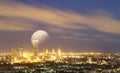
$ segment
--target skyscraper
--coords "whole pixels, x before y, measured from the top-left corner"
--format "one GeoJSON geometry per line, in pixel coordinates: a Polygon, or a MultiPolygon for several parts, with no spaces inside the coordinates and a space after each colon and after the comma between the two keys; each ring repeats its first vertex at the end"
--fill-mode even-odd
{"type": "Polygon", "coordinates": [[[11,52],[12,58],[13,60],[15,56],[15,50],[12,48],[11,52]]]}
{"type": "Polygon", "coordinates": [[[23,48],[19,48],[18,54],[20,55],[18,56],[22,58],[23,56],[23,48]]]}
{"type": "Polygon", "coordinates": [[[38,42],[40,41],[37,40],[33,40],[33,56],[38,56],[38,42]]]}
{"type": "Polygon", "coordinates": [[[62,48],[58,47],[57,57],[60,61],[61,57],[61,49],[62,48]]]}

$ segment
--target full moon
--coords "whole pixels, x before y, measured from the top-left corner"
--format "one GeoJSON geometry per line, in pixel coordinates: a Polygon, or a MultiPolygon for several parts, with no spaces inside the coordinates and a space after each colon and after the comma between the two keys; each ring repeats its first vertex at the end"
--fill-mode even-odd
{"type": "Polygon", "coordinates": [[[43,30],[39,30],[35,32],[34,32],[31,38],[32,45],[34,41],[37,41],[39,43],[43,42],[49,38],[49,36],[47,32],[43,30]]]}

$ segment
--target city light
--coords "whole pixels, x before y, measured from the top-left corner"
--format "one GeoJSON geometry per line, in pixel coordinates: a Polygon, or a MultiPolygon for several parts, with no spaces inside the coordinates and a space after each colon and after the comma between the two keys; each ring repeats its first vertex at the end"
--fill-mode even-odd
{"type": "MultiPolygon", "coordinates": [[[[78,69],[83,69],[83,71],[86,67],[86,69],[89,68],[97,72],[101,71],[102,72],[113,72],[120,71],[120,55],[119,53],[115,53],[109,54],[111,53],[105,54],[107,53],[92,52],[88,52],[84,53],[86,52],[81,53],[77,52],[79,53],[73,52],[64,52],[60,49],[63,49],[59,47],[55,50],[55,49],[50,50],[46,49],[45,48],[44,52],[38,52],[38,55],[36,56],[32,54],[34,54],[34,50],[33,52],[28,52],[24,50],[26,49],[22,48],[16,49],[11,49],[11,52],[9,53],[1,53],[0,56],[0,65],[4,65],[9,64],[14,65],[18,64],[18,66],[14,66],[14,67],[16,70],[21,69],[19,70],[25,69],[27,69],[25,68],[29,66],[19,66],[19,64],[33,64],[33,65],[37,63],[39,64],[37,66],[38,68],[40,64],[40,68],[49,68],[49,63],[52,63],[52,65],[56,64],[55,67],[58,63],[62,64],[57,66],[57,69],[59,69],[59,66],[62,66],[62,69],[59,71],[63,71],[61,70],[64,69],[64,72],[71,71],[69,72],[75,71],[75,73],[81,71],[78,69]],[[70,70],[66,70],[66,66],[68,69],[70,70]],[[75,69],[75,70],[73,69],[74,67],[75,69]],[[105,68],[107,69],[102,69],[105,68]],[[43,65],[45,66],[42,66],[43,65]]],[[[44,70],[47,71],[49,70],[44,70]]],[[[56,70],[58,71],[60,70],[58,70],[56,70]]]]}

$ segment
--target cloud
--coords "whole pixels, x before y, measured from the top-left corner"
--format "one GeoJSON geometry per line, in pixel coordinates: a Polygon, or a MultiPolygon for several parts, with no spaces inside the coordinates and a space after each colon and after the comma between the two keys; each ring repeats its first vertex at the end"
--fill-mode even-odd
{"type": "Polygon", "coordinates": [[[35,29],[35,26],[30,24],[29,21],[18,18],[7,18],[3,17],[5,18],[0,18],[0,30],[5,31],[29,31],[33,29],[34,27],[35,29]]]}
{"type": "Polygon", "coordinates": [[[12,17],[20,17],[30,19],[44,23],[49,24],[53,25],[51,26],[56,26],[66,28],[77,28],[73,25],[68,25],[70,24],[68,19],[65,17],[58,14],[59,12],[61,12],[56,9],[48,8],[46,8],[42,7],[44,8],[39,8],[32,6],[27,5],[15,2],[10,3],[6,2],[8,3],[4,2],[6,3],[1,3],[0,6],[0,15],[12,17]]]}
{"type": "MultiPolygon", "coordinates": [[[[113,16],[108,15],[109,13],[107,15],[107,11],[105,14],[98,13],[100,12],[93,14],[95,13],[87,15],[82,15],[82,14],[70,11],[63,11],[55,8],[44,6],[36,7],[38,6],[29,5],[22,3],[20,3],[16,1],[3,1],[1,2],[0,3],[0,16],[10,17],[14,17],[28,19],[41,23],[46,24],[50,26],[57,27],[64,29],[69,29],[78,30],[91,28],[96,30],[99,31],[107,33],[116,34],[120,34],[120,28],[119,30],[120,24],[120,20],[117,19],[112,17],[113,16]]],[[[29,24],[25,24],[21,26],[22,25],[16,24],[21,22],[18,20],[17,20],[18,22],[15,21],[16,22],[14,25],[14,21],[11,23],[11,25],[12,25],[17,28],[18,26],[18,29],[23,29],[27,28],[28,29],[33,29],[30,24],[30,28],[29,28],[29,24]],[[27,27],[24,27],[25,26],[27,27]]],[[[7,21],[4,23],[4,21],[1,24],[0,22],[0,26],[3,26],[3,23],[8,26],[9,25],[10,25],[10,23],[7,21]],[[6,24],[6,23],[8,22],[9,24],[6,24]]],[[[5,29],[3,30],[10,28],[8,27],[4,28],[0,27],[0,29],[5,29]]],[[[11,27],[12,29],[12,26],[11,27]]]]}
{"type": "Polygon", "coordinates": [[[70,39],[75,40],[81,41],[92,42],[97,42],[95,41],[99,42],[101,41],[104,42],[108,42],[106,43],[110,42],[108,43],[113,42],[119,41],[116,39],[118,38],[111,37],[104,35],[98,34],[100,35],[90,35],[77,33],[78,35],[77,36],[73,34],[68,36],[69,35],[62,35],[58,38],[61,39],[63,39],[72,40],[70,39]]]}

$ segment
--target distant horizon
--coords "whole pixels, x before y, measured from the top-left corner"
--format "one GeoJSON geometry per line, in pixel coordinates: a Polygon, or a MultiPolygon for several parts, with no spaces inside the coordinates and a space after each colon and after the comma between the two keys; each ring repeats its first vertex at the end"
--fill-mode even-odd
{"type": "MultiPolygon", "coordinates": [[[[66,48],[61,48],[61,51],[65,53],[65,52],[68,53],[72,53],[70,52],[77,53],[110,53],[108,54],[116,53],[120,53],[120,52],[110,52],[106,51],[108,52],[102,51],[88,51],[80,50],[78,51],[69,49],[69,51],[67,50],[64,49],[66,48]]],[[[39,49],[38,52],[41,53],[45,52],[46,49],[48,49],[49,52],[52,52],[52,49],[54,49],[57,53],[58,49],[58,48],[40,48],[42,49],[38,48],[39,49]]],[[[19,50],[19,48],[22,48],[20,47],[18,47],[16,48],[10,48],[12,49],[2,51],[0,53],[11,53],[11,50],[13,49],[18,50],[19,50]]],[[[22,47],[24,49],[23,50],[26,52],[32,52],[33,50],[33,48],[28,48],[30,49],[26,48],[22,47]]],[[[85,49],[87,48],[82,48],[85,49]]],[[[92,49],[92,48],[91,47],[91,49],[92,49]]]]}

